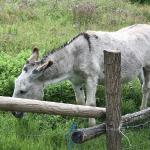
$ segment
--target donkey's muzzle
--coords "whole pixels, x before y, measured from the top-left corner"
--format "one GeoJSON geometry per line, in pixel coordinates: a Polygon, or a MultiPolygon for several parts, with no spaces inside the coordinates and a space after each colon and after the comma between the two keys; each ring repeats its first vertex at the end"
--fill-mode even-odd
{"type": "Polygon", "coordinates": [[[13,115],[17,118],[22,118],[24,114],[23,112],[12,112],[13,115]]]}

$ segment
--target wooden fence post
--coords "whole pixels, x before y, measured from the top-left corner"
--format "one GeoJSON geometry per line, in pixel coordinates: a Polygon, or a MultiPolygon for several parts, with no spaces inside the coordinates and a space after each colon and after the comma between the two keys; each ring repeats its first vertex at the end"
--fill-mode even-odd
{"type": "Polygon", "coordinates": [[[119,128],[121,120],[121,55],[120,51],[116,50],[114,50],[108,51],[104,50],[104,64],[105,82],[105,89],[106,107],[106,138],[107,150],[120,150],[121,148],[121,136],[119,130],[119,128]]]}

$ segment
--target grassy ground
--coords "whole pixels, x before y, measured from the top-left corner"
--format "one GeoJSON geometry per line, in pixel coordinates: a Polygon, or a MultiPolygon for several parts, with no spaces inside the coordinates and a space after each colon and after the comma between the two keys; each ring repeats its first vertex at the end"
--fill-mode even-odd
{"type": "MultiPolygon", "coordinates": [[[[78,122],[79,126],[82,127],[86,124],[86,121],[82,122],[77,119],[71,119],[63,117],[63,118],[59,116],[55,116],[51,117],[51,116],[31,114],[26,115],[24,119],[22,120],[17,120],[14,118],[9,114],[5,113],[1,113],[0,120],[0,149],[3,150],[63,150],[68,149],[68,147],[66,137],[68,138],[69,137],[68,132],[71,126],[72,122],[78,122]]],[[[131,145],[130,147],[128,140],[123,136],[122,145],[122,149],[124,150],[128,149],[133,150],[149,150],[150,144],[149,140],[150,140],[149,126],[148,125],[143,128],[139,129],[132,129],[131,127],[127,130],[123,130],[123,133],[129,138],[131,145]]],[[[104,135],[100,137],[90,141],[78,146],[79,145],[73,145],[72,148],[74,150],[79,148],[83,150],[91,150],[95,149],[102,150],[106,150],[105,137],[104,135]]]]}
{"type": "Polygon", "coordinates": [[[71,1],[64,0],[55,2],[56,0],[49,1],[45,0],[36,0],[38,1],[30,0],[10,0],[10,2],[5,2],[5,0],[0,0],[0,44],[0,51],[4,51],[8,53],[12,52],[14,54],[23,50],[29,49],[36,45],[43,51],[45,50],[48,51],[51,49],[55,48],[67,41],[76,34],[80,31],[89,30],[108,30],[110,31],[119,29],[119,28],[137,23],[146,23],[150,21],[150,15],[149,6],[140,6],[136,4],[132,4],[118,0],[115,1],[109,0],[107,2],[104,0],[94,0],[88,4],[86,0],[69,0],[71,1]],[[92,7],[94,9],[94,13],[91,12],[91,14],[87,13],[84,5],[88,5],[88,7],[92,7]],[[75,14],[73,10],[78,3],[83,3],[81,7],[83,11],[77,9],[75,14]],[[80,15],[78,14],[80,11],[80,15]]]}
{"type": "MultiPolygon", "coordinates": [[[[0,3],[0,95],[10,96],[13,91],[13,80],[20,72],[22,66],[29,54],[30,49],[34,46],[40,47],[41,55],[45,54],[48,51],[59,46],[81,31],[90,30],[105,30],[112,31],[130,25],[137,23],[150,23],[150,5],[145,5],[131,4],[128,0],[124,1],[124,0],[101,0],[63,0],[59,1],[53,0],[50,1],[46,0],[1,0],[0,3]],[[74,6],[80,4],[80,9],[74,6]],[[87,7],[89,8],[87,12],[87,7]]],[[[70,118],[66,117],[31,114],[27,114],[24,119],[20,120],[15,119],[8,113],[0,113],[0,150],[64,150],[68,148],[65,136],[73,122],[77,122],[79,127],[87,126],[87,122],[76,118],[70,118]]],[[[130,148],[127,140],[123,135],[123,143],[122,145],[123,149],[140,150],[149,150],[150,137],[149,126],[144,126],[144,129],[133,130],[131,127],[123,132],[128,136],[132,145],[130,148]]],[[[123,114],[138,110],[140,103],[141,96],[139,83],[135,81],[128,84],[123,87],[123,102],[122,100],[123,108],[123,114]]],[[[65,93],[60,95],[61,89],[61,85],[55,85],[49,88],[50,90],[45,89],[45,100],[52,99],[59,101],[66,98],[65,102],[74,97],[70,94],[74,93],[66,83],[65,93]]],[[[102,150],[106,149],[105,136],[101,137],[81,145],[79,149],[86,150],[93,150],[95,149],[102,150]]],[[[99,92],[97,94],[97,103],[104,106],[104,99],[103,88],[99,88],[99,92]]],[[[78,146],[74,145],[74,149],[78,149],[78,146]]]]}

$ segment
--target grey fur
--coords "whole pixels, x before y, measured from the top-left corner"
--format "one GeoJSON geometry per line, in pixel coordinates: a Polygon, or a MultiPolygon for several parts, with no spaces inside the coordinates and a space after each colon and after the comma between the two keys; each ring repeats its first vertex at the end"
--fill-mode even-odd
{"type": "MultiPolygon", "coordinates": [[[[26,64],[25,67],[15,83],[15,87],[13,96],[16,97],[29,98],[38,99],[42,99],[42,90],[47,84],[56,83],[63,80],[70,80],[73,86],[75,92],[77,104],[83,104],[89,105],[96,106],[96,102],[95,95],[97,87],[98,81],[103,82],[104,78],[103,69],[104,71],[104,61],[103,50],[112,50],[117,49],[121,51],[121,58],[122,56],[121,65],[121,69],[122,82],[127,82],[132,80],[136,78],[136,77],[140,77],[141,81],[143,84],[143,97],[141,106],[141,110],[147,107],[147,102],[150,90],[150,25],[143,24],[139,24],[128,27],[122,29],[115,32],[108,32],[86,31],[86,37],[88,34],[88,38],[85,37],[85,34],[80,34],[68,43],[52,53],[50,53],[40,61],[40,65],[35,63],[35,65],[26,64]],[[38,66],[39,66],[51,60],[53,64],[45,70],[44,69],[36,72],[38,66]],[[24,94],[20,94],[19,90],[24,90],[28,92],[24,94]],[[82,89],[84,83],[86,87],[86,91],[82,89]],[[86,92],[86,99],[84,93],[86,92]]],[[[95,121],[93,117],[89,121],[89,125],[94,125],[95,121]]]]}

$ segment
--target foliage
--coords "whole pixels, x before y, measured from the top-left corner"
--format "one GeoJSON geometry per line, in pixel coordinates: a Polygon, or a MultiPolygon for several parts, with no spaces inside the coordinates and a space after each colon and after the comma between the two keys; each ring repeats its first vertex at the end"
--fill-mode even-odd
{"type": "MultiPolygon", "coordinates": [[[[67,148],[67,144],[65,138],[66,133],[67,133],[71,126],[72,122],[77,122],[78,126],[78,127],[82,127],[81,124],[83,125],[83,120],[80,124],[77,119],[70,119],[58,116],[39,115],[35,114],[26,114],[25,118],[20,120],[13,118],[10,114],[6,113],[1,113],[0,116],[0,149],[3,150],[57,150],[66,150],[67,148]]],[[[132,145],[136,146],[136,150],[142,150],[140,149],[149,150],[149,137],[148,139],[149,128],[148,128],[144,130],[140,129],[135,130],[135,131],[130,129],[126,133],[132,145]],[[141,147],[137,145],[145,143],[141,147]]],[[[81,146],[80,144],[80,149],[85,150],[90,150],[97,149],[102,150],[106,149],[105,136],[104,134],[104,136],[100,136],[100,137],[82,144],[81,146]]],[[[129,144],[126,138],[122,136],[122,139],[123,149],[127,149],[129,148],[129,144]]],[[[74,146],[73,150],[77,149],[77,146],[74,146]]]]}
{"type": "Polygon", "coordinates": [[[66,103],[75,103],[75,97],[73,89],[70,83],[71,82],[65,81],[67,82],[57,83],[59,84],[50,85],[46,88],[44,90],[44,100],[49,101],[61,102],[66,103]]]}
{"type": "Polygon", "coordinates": [[[136,2],[140,4],[150,4],[150,1],[148,0],[129,0],[134,3],[136,2]]]}
{"type": "MultiPolygon", "coordinates": [[[[70,0],[68,4],[68,0],[58,1],[57,2],[53,0],[51,1],[43,0],[45,1],[37,0],[38,1],[30,0],[19,0],[15,1],[11,0],[8,2],[4,0],[0,0],[0,51],[3,51],[15,55],[14,51],[15,52],[19,52],[23,50],[28,49],[36,45],[38,47],[42,50],[49,51],[49,50],[57,47],[67,41],[72,37],[76,35],[79,31],[90,30],[110,30],[108,31],[116,30],[122,27],[133,24],[138,23],[147,23],[150,19],[150,11],[149,6],[144,6],[132,5],[129,3],[121,0],[115,1],[115,3],[111,0],[106,1],[104,0],[94,0],[91,2],[90,0],[86,1],[88,5],[89,10],[93,10],[91,14],[85,11],[81,11],[82,13],[74,13],[74,7],[80,5],[81,10],[87,9],[82,5],[85,4],[85,0],[70,0]],[[76,23],[74,23],[74,18],[76,18],[76,23]]],[[[76,9],[80,12],[80,10],[76,9]]]]}
{"type": "Polygon", "coordinates": [[[27,57],[27,53],[23,52],[18,54],[16,57],[12,57],[9,55],[3,52],[0,52],[0,78],[1,76],[0,81],[0,95],[5,96],[3,95],[11,96],[13,91],[14,85],[14,81],[15,77],[17,77],[21,71],[21,69],[27,57]]]}

